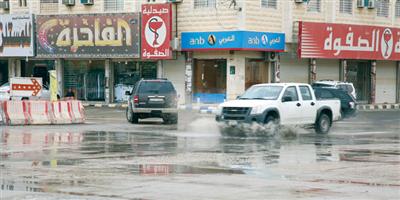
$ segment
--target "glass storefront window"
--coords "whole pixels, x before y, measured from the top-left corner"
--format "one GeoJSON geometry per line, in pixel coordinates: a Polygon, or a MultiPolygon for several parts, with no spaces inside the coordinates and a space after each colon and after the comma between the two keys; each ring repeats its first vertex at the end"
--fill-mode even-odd
{"type": "Polygon", "coordinates": [[[69,60],[64,62],[64,95],[68,89],[71,88],[79,100],[100,101],[105,100],[105,61],[91,61],[69,60]]]}

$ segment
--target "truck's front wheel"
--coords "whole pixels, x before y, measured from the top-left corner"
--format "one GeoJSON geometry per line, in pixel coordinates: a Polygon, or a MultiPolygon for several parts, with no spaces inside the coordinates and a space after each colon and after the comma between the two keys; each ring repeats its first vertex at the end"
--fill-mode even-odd
{"type": "Polygon", "coordinates": [[[315,125],[315,129],[316,133],[321,134],[327,134],[329,132],[331,125],[331,120],[327,114],[323,113],[319,116],[319,117],[315,125]]]}

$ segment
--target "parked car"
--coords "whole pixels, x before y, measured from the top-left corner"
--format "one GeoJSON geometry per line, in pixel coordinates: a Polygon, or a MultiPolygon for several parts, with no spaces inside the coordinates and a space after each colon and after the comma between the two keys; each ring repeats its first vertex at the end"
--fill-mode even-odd
{"type": "Polygon", "coordinates": [[[301,125],[305,127],[314,127],[317,133],[325,134],[329,132],[332,122],[340,119],[340,100],[317,100],[313,90],[310,85],[299,83],[273,83],[269,84],[258,84],[251,87],[240,97],[236,100],[226,102],[219,105],[219,109],[215,119],[222,123],[223,127],[235,126],[238,124],[249,123],[267,124],[271,122],[280,125],[301,125]]]}
{"type": "MultiPolygon", "coordinates": [[[[12,99],[19,100],[27,99],[28,100],[50,100],[50,93],[47,85],[42,85],[42,92],[40,97],[33,97],[35,96],[27,97],[12,97],[12,99]]],[[[1,86],[0,87],[0,101],[3,101],[10,100],[10,85],[8,81],[1,86]]]]}
{"type": "Polygon", "coordinates": [[[177,93],[173,85],[169,80],[165,79],[156,79],[148,80],[142,79],[136,83],[132,91],[126,91],[126,95],[129,95],[128,106],[126,112],[126,117],[128,121],[135,124],[139,122],[139,119],[152,118],[162,118],[165,124],[177,124],[178,120],[177,97],[177,93]]]}
{"type": "Polygon", "coordinates": [[[353,83],[347,82],[338,81],[330,80],[321,80],[313,83],[312,86],[313,88],[322,87],[331,87],[341,89],[351,94],[354,98],[355,99],[357,99],[357,96],[353,83]]]}
{"type": "Polygon", "coordinates": [[[353,97],[352,95],[341,89],[326,87],[328,88],[319,87],[315,87],[317,88],[314,88],[315,95],[317,99],[318,100],[339,99],[341,103],[341,112],[342,118],[345,118],[350,117],[355,115],[357,111],[357,105],[356,101],[353,97]]]}

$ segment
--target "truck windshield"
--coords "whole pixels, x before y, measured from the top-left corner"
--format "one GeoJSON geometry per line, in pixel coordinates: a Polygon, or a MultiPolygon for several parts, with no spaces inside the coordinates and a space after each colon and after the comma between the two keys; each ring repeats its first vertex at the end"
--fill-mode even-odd
{"type": "Polygon", "coordinates": [[[250,88],[239,98],[242,99],[259,99],[272,100],[276,100],[281,92],[283,87],[281,86],[254,86],[250,88]]]}

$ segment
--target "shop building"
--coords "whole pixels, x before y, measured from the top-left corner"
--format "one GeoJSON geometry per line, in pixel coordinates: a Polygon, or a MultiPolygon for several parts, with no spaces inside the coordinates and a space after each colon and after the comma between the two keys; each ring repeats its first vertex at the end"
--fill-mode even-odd
{"type": "MultiPolygon", "coordinates": [[[[299,82],[310,83],[322,79],[348,81],[355,85],[360,103],[391,103],[400,102],[399,95],[399,87],[400,79],[398,66],[400,61],[396,52],[397,36],[400,25],[400,2],[395,0],[378,0],[373,2],[349,0],[331,1],[311,0],[307,2],[267,0],[251,1],[237,1],[231,4],[218,2],[211,0],[187,0],[178,5],[178,29],[184,39],[185,32],[218,32],[242,30],[247,31],[285,33],[285,51],[277,56],[275,61],[269,63],[266,71],[261,73],[274,74],[265,82],[299,82]],[[368,39],[368,43],[371,44],[372,29],[381,30],[374,41],[380,43],[375,45],[376,49],[376,57],[372,56],[363,50],[354,51],[352,56],[335,55],[323,57],[316,56],[315,48],[325,42],[323,41],[313,46],[308,42],[307,46],[299,40],[300,36],[305,36],[302,32],[300,22],[308,23],[319,22],[318,30],[310,31],[311,35],[322,37],[325,33],[328,24],[341,27],[334,29],[334,35],[345,32],[342,41],[345,45],[346,33],[353,32],[354,46],[356,46],[359,38],[368,39]],[[392,51],[391,56],[378,56],[386,47],[382,37],[383,32],[386,28],[391,31],[392,51]],[[301,54],[306,50],[310,50],[314,55],[301,54]],[[349,31],[350,26],[353,30],[349,31]]],[[[193,66],[197,65],[196,57],[203,59],[213,59],[226,58],[228,63],[235,60],[256,60],[263,57],[261,52],[240,52],[227,50],[225,58],[221,53],[208,51],[191,53],[195,61],[193,66]]],[[[238,76],[235,80],[234,91],[227,87],[227,99],[234,99],[238,95],[242,94],[248,85],[240,83],[251,76],[248,70],[237,69],[238,76]]],[[[227,78],[226,82],[229,86],[230,76],[229,63],[226,70],[227,78]]],[[[193,83],[192,89],[200,88],[198,81],[193,83]]],[[[243,62],[238,65],[248,69],[248,65],[243,62]]],[[[198,76],[196,70],[194,66],[192,75],[198,76]]],[[[367,46],[363,39],[361,47],[367,46]]],[[[200,65],[207,65],[207,62],[200,62],[200,65]]],[[[185,44],[183,38],[182,48],[185,44]]],[[[345,53],[345,49],[341,53],[345,53]]]]}
{"type": "MultiPolygon", "coordinates": [[[[17,76],[33,74],[34,67],[43,67],[43,62],[51,69],[56,69],[59,78],[60,94],[69,87],[75,87],[80,99],[111,102],[123,99],[125,95],[117,95],[130,87],[127,83],[142,77],[164,77],[172,80],[180,96],[180,104],[200,101],[207,103],[218,102],[224,99],[233,99],[242,94],[246,88],[253,84],[261,82],[301,82],[310,83],[315,80],[326,79],[350,81],[358,88],[363,103],[389,103],[400,102],[400,74],[398,58],[389,59],[350,57],[319,58],[314,56],[304,57],[298,53],[301,41],[298,41],[300,29],[299,22],[316,22],[326,24],[342,24],[363,26],[382,27],[395,31],[400,27],[400,2],[396,0],[377,0],[371,5],[370,1],[342,0],[325,1],[319,0],[310,0],[306,3],[297,1],[261,0],[248,1],[242,0],[230,1],[208,0],[185,0],[171,5],[173,11],[169,13],[170,30],[161,38],[166,38],[161,45],[154,43],[156,22],[150,28],[146,28],[149,23],[142,22],[141,42],[148,40],[151,53],[144,55],[144,49],[139,49],[136,56],[123,57],[113,54],[89,56],[80,55],[74,57],[70,55],[47,56],[27,57],[4,57],[4,65],[8,66],[7,70],[1,70],[0,73],[17,76]],[[185,42],[181,39],[185,33],[217,33],[239,31],[266,33],[285,33],[285,45],[284,52],[264,49],[245,49],[241,46],[222,48],[209,48],[208,50],[184,49],[185,42]],[[163,52],[169,56],[156,57],[155,50],[163,52]],[[97,80],[96,84],[86,83],[90,79],[97,80]],[[171,44],[167,54],[164,44],[171,44]],[[175,47],[180,40],[181,49],[175,47]]],[[[4,14],[32,13],[41,15],[72,16],[83,13],[102,15],[109,13],[143,13],[141,4],[165,3],[164,0],[149,1],[111,0],[97,0],[92,4],[87,4],[77,1],[72,5],[65,4],[60,0],[51,1],[31,0],[21,4],[18,0],[10,0],[10,10],[6,11],[0,9],[4,14]]],[[[393,35],[393,48],[395,48],[396,40],[393,35]]],[[[88,45],[77,50],[90,49],[88,45]]],[[[62,50],[71,50],[71,46],[62,50]]],[[[209,43],[206,37],[204,43],[209,43]]],[[[36,46],[40,46],[39,39],[36,46]]]]}
{"type": "Polygon", "coordinates": [[[374,26],[339,24],[325,23],[299,22],[299,41],[298,50],[300,59],[308,58],[311,62],[309,62],[311,81],[317,80],[316,76],[312,77],[313,73],[318,74],[316,70],[319,67],[318,62],[325,59],[334,59],[340,70],[335,74],[339,74],[339,80],[353,83],[356,90],[358,103],[392,103],[396,102],[396,79],[398,79],[396,72],[396,65],[400,58],[400,29],[396,28],[374,26]]]}

